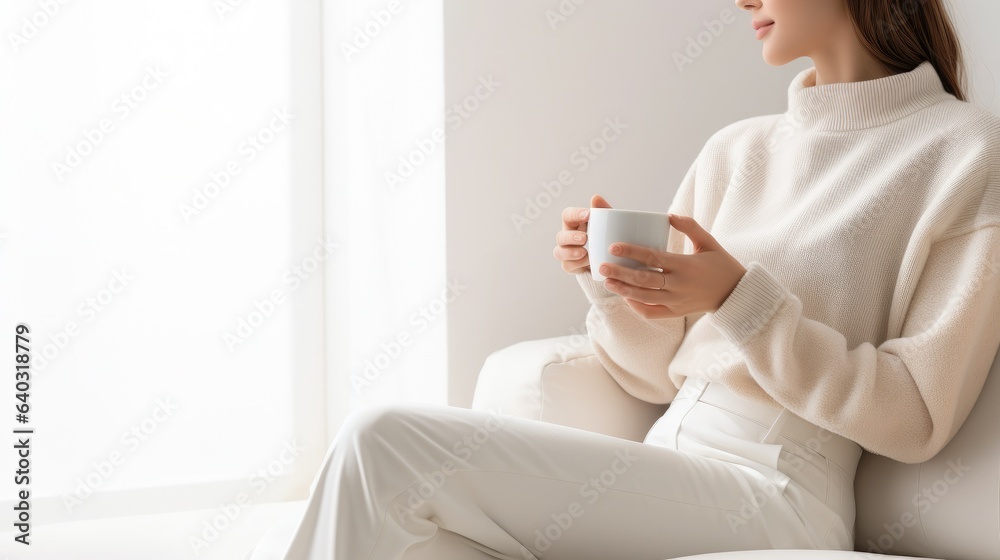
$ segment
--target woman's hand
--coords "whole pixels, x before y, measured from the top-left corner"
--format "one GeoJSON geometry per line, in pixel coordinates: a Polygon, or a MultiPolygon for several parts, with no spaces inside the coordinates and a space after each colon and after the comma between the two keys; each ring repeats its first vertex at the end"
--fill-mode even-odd
{"type": "MultiPolygon", "coordinates": [[[[588,252],[583,246],[587,240],[586,230],[589,219],[589,208],[567,207],[562,212],[563,229],[556,234],[557,245],[553,251],[554,257],[561,262],[562,267],[565,272],[573,274],[583,273],[590,270],[588,252]]],[[[594,195],[591,200],[591,208],[611,208],[610,204],[600,195],[594,195]]]]}
{"type": "Polygon", "coordinates": [[[607,289],[622,296],[631,308],[647,319],[680,317],[699,312],[715,312],[729,296],[747,270],[691,217],[670,214],[670,225],[686,235],[693,243],[694,253],[689,255],[665,252],[628,243],[614,243],[610,248],[611,254],[635,260],[663,271],[633,269],[610,263],[602,263],[600,273],[607,277],[604,284],[607,289]]]}

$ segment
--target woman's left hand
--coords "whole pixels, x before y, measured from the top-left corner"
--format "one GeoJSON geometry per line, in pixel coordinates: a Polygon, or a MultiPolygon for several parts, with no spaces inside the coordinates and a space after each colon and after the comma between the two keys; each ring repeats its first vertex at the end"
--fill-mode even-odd
{"type": "Polygon", "coordinates": [[[670,214],[670,225],[688,237],[693,243],[694,253],[690,255],[666,252],[629,243],[613,243],[609,249],[613,255],[634,260],[663,271],[634,269],[606,262],[601,264],[600,273],[607,277],[604,284],[607,289],[622,296],[630,307],[646,319],[681,317],[698,312],[715,312],[728,297],[746,272],[745,268],[731,255],[692,217],[670,214]]]}

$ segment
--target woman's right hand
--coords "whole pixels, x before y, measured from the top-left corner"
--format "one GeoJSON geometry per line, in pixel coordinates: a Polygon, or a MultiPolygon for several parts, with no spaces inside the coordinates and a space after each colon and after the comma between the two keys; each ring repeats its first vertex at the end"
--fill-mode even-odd
{"type": "MultiPolygon", "coordinates": [[[[557,244],[553,251],[554,257],[559,260],[564,271],[573,274],[579,274],[590,270],[588,252],[583,246],[587,241],[587,226],[589,219],[589,208],[567,207],[562,212],[563,229],[556,233],[556,240],[557,244]]],[[[610,204],[600,195],[594,195],[591,200],[590,208],[611,208],[610,204]]]]}

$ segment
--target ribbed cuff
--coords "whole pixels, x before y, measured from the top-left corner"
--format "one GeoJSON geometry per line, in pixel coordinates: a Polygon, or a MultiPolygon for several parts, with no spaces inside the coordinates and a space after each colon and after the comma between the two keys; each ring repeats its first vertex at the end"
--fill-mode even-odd
{"type": "Polygon", "coordinates": [[[618,295],[606,289],[603,284],[603,281],[594,281],[592,273],[590,270],[575,275],[587,298],[591,303],[595,303],[601,300],[607,301],[612,298],[618,295]]]}
{"type": "Polygon", "coordinates": [[[708,320],[731,342],[737,345],[744,343],[769,321],[788,295],[787,290],[771,276],[769,272],[759,263],[755,261],[747,265],[747,271],[731,293],[717,311],[708,314],[708,320]]]}

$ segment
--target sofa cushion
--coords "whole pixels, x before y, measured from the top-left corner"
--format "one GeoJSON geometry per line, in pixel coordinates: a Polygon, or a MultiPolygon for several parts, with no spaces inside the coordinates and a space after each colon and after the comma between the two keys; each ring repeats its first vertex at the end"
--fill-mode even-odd
{"type": "Polygon", "coordinates": [[[761,551],[749,551],[708,554],[679,558],[674,560],[915,560],[911,557],[889,556],[849,551],[790,550],[765,550],[761,551]]]}

